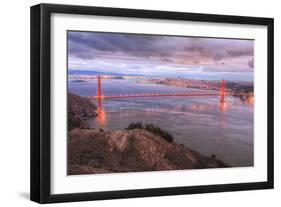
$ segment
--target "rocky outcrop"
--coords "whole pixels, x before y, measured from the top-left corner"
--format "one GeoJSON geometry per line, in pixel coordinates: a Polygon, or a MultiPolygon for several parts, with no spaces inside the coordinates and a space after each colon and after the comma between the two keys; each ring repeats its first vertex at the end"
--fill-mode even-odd
{"type": "Polygon", "coordinates": [[[95,105],[89,100],[87,99],[72,93],[68,93],[68,129],[70,130],[74,128],[79,128],[84,126],[85,124],[83,120],[84,119],[86,119],[90,117],[93,117],[97,115],[96,109],[97,109],[95,105]]]}
{"type": "Polygon", "coordinates": [[[159,136],[147,131],[143,129],[123,130],[117,130],[110,132],[104,132],[96,130],[86,129],[79,129],[77,128],[69,131],[68,144],[68,174],[72,175],[77,174],[86,174],[101,173],[145,171],[166,170],[198,169],[203,168],[214,168],[227,167],[227,165],[218,159],[204,156],[182,145],[180,145],[174,142],[169,142],[159,136]]]}

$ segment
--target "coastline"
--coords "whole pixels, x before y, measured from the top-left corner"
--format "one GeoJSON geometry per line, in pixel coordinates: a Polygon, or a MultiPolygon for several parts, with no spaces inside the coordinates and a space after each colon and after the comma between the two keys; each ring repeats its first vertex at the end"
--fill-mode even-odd
{"type": "Polygon", "coordinates": [[[150,130],[142,128],[131,128],[121,130],[105,131],[102,129],[89,129],[85,123],[87,119],[86,115],[93,118],[98,116],[98,111],[95,105],[91,103],[86,99],[77,95],[71,94],[71,102],[69,102],[69,109],[75,108],[76,110],[68,110],[75,119],[72,118],[68,120],[69,124],[68,149],[68,175],[78,174],[99,173],[128,172],[153,171],[158,170],[202,169],[205,168],[211,168],[230,167],[218,159],[213,155],[210,157],[205,156],[181,144],[175,142],[170,138],[165,140],[164,136],[167,136],[167,132],[161,132],[160,128],[155,127],[150,130]],[[79,106],[78,111],[77,104],[79,106]]]}

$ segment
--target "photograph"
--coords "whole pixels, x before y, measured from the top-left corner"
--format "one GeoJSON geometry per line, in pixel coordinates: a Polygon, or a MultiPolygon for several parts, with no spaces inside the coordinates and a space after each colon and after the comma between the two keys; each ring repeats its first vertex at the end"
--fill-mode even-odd
{"type": "Polygon", "coordinates": [[[197,13],[127,8],[56,4],[38,4],[31,7],[30,43],[30,102],[30,200],[40,203],[52,203],[162,196],[270,189],[274,189],[274,18],[245,15],[238,16],[225,13],[197,13]]]}
{"type": "Polygon", "coordinates": [[[254,44],[255,39],[246,39],[198,36],[181,36],[165,34],[147,34],[92,31],[67,30],[67,55],[66,59],[67,65],[67,129],[67,175],[118,173],[181,170],[194,170],[201,169],[254,167],[254,44]]]}

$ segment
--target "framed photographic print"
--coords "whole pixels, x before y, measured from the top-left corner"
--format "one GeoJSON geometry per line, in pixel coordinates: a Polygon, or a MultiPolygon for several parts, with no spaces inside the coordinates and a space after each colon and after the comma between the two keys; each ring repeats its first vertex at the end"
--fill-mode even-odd
{"type": "Polygon", "coordinates": [[[48,4],[42,4],[31,7],[31,200],[42,203],[94,200],[216,192],[273,188],[273,19],[267,18],[188,13],[48,4]]]}

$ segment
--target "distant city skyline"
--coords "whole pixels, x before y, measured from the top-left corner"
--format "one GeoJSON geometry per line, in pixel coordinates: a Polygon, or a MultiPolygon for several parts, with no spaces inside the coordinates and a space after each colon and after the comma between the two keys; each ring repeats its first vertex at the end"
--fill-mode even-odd
{"type": "Polygon", "coordinates": [[[242,76],[244,72],[253,73],[253,69],[254,41],[241,39],[227,39],[192,37],[151,35],[95,32],[82,32],[68,31],[68,69],[85,70],[92,70],[113,73],[131,74],[154,75],[169,75],[173,76],[177,74],[194,73],[199,73],[236,72],[242,76]]]}

